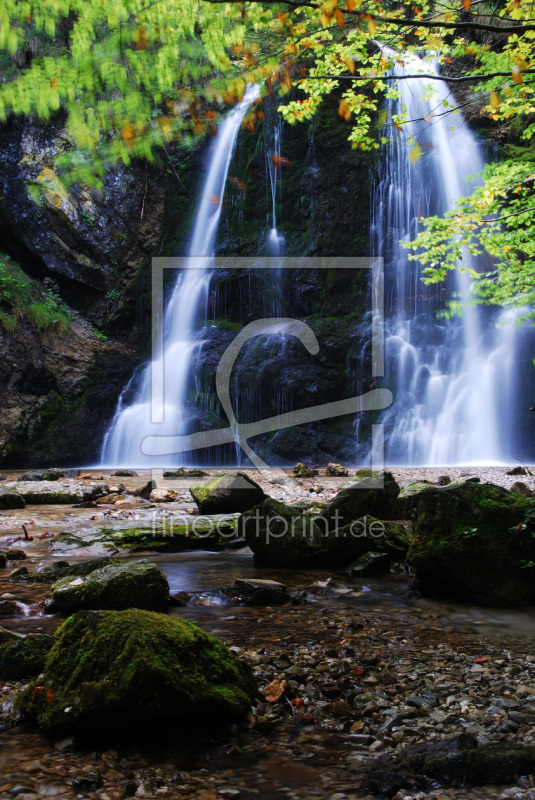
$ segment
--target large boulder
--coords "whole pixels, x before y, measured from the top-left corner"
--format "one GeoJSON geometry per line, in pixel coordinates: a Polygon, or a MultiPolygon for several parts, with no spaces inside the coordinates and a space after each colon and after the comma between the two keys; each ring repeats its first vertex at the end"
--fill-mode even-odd
{"type": "Polygon", "coordinates": [[[340,528],[352,521],[356,520],[368,515],[380,519],[393,519],[392,514],[393,506],[400,492],[400,488],[390,472],[372,474],[370,477],[359,477],[350,485],[346,485],[325,507],[323,515],[328,521],[329,530],[340,528]]]}
{"type": "Polygon", "coordinates": [[[262,502],[266,496],[258,484],[241,472],[230,472],[223,475],[218,475],[203,483],[197,484],[190,488],[190,492],[201,514],[218,514],[239,513],[247,511],[262,502]]]}
{"type": "Polygon", "coordinates": [[[25,583],[54,583],[62,578],[71,577],[84,577],[95,571],[111,564],[119,565],[119,561],[111,557],[104,557],[79,562],[74,564],[70,564],[66,560],[51,561],[40,566],[35,573],[21,572],[15,575],[10,573],[10,580],[13,580],[25,583]]]}
{"type": "Polygon", "coordinates": [[[427,488],[417,495],[414,535],[408,558],[409,562],[415,570],[419,587],[425,594],[494,606],[510,606],[530,603],[535,600],[534,566],[530,566],[535,560],[535,525],[529,514],[532,504],[528,499],[495,485],[467,482],[443,488],[427,488]]]}
{"type": "Polygon", "coordinates": [[[46,634],[36,634],[0,644],[0,680],[18,680],[22,678],[28,678],[38,674],[43,670],[47,656],[53,644],[53,637],[46,634]]]}
{"type": "Polygon", "coordinates": [[[470,734],[463,733],[443,740],[426,742],[405,747],[393,758],[380,757],[375,764],[379,769],[372,770],[366,786],[376,794],[381,789],[390,796],[405,782],[415,781],[419,783],[427,778],[458,786],[473,786],[491,784],[505,784],[513,782],[523,775],[530,774],[535,770],[535,747],[502,741],[479,745],[478,740],[470,734]]]}
{"type": "Polygon", "coordinates": [[[25,508],[26,502],[22,496],[13,490],[0,485],[0,509],[4,510],[8,510],[21,508],[25,508]]]}
{"type": "Polygon", "coordinates": [[[287,506],[269,497],[260,505],[242,515],[238,520],[237,532],[244,536],[246,543],[254,553],[255,562],[262,565],[284,567],[345,566],[368,551],[386,552],[394,561],[404,560],[410,545],[410,536],[403,526],[369,517],[355,520],[339,529],[329,530],[329,518],[324,508],[317,516],[311,516],[296,506],[287,506]]]}
{"type": "Polygon", "coordinates": [[[166,578],[157,566],[143,561],[135,561],[125,564],[111,564],[91,572],[85,576],[61,578],[53,584],[50,595],[45,602],[47,612],[60,612],[69,613],[80,609],[101,610],[121,610],[133,608],[164,612],[168,610],[169,588],[166,578]]]}
{"type": "Polygon", "coordinates": [[[212,735],[223,726],[241,721],[246,717],[256,692],[256,684],[249,666],[230,652],[220,641],[183,619],[135,609],[126,611],[80,612],[67,619],[54,635],[54,645],[47,658],[44,675],[38,686],[31,684],[16,698],[16,709],[26,714],[44,729],[58,735],[68,734],[101,736],[103,732],[128,732],[144,730],[148,736],[170,729],[187,737],[193,732],[206,730],[212,735]]]}
{"type": "Polygon", "coordinates": [[[76,469],[71,469],[65,470],[56,468],[52,468],[47,470],[31,471],[24,473],[20,478],[20,482],[33,481],[56,481],[63,478],[77,478],[80,474],[80,470],[76,469]]]}
{"type": "Polygon", "coordinates": [[[109,486],[103,482],[98,482],[93,485],[87,486],[80,482],[69,481],[69,482],[57,479],[53,481],[21,481],[14,485],[14,490],[28,505],[43,504],[71,504],[91,501],[109,493],[109,486]]]}

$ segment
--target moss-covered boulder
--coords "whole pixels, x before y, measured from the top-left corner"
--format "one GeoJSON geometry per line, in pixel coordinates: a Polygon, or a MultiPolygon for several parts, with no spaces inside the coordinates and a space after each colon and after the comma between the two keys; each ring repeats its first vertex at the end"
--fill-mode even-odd
{"type": "Polygon", "coordinates": [[[133,608],[164,612],[168,610],[169,588],[166,578],[157,566],[143,561],[136,561],[125,564],[111,564],[91,572],[87,576],[69,577],[61,578],[53,584],[49,598],[45,601],[46,609],[49,613],[59,612],[68,613],[81,609],[100,610],[121,610],[133,608]]]}
{"type": "Polygon", "coordinates": [[[367,477],[358,478],[351,485],[344,488],[325,507],[323,515],[328,521],[329,530],[340,528],[352,521],[359,519],[367,515],[380,519],[392,519],[392,509],[401,489],[390,472],[385,472],[367,477]]]}
{"type": "Polygon", "coordinates": [[[5,510],[24,508],[26,503],[22,496],[13,490],[3,486],[0,486],[0,509],[5,510]]]}
{"type": "Polygon", "coordinates": [[[424,594],[494,606],[511,606],[532,603],[535,599],[535,563],[535,525],[529,514],[534,502],[494,485],[467,482],[462,484],[440,488],[428,488],[418,494],[413,541],[408,556],[409,563],[415,568],[419,585],[424,594]]]}
{"type": "Polygon", "coordinates": [[[386,553],[395,561],[403,561],[410,546],[410,535],[404,527],[391,522],[384,522],[371,517],[365,517],[335,530],[329,530],[329,518],[323,509],[316,515],[310,516],[307,509],[285,505],[269,497],[262,504],[242,515],[238,520],[237,530],[254,553],[255,562],[262,565],[283,567],[346,566],[369,550],[386,553]]]}
{"type": "Polygon", "coordinates": [[[0,680],[18,680],[22,678],[30,678],[40,673],[44,668],[46,658],[53,644],[53,637],[45,634],[36,634],[10,642],[0,644],[0,680]]]}
{"type": "Polygon", "coordinates": [[[218,475],[203,483],[197,484],[190,488],[190,492],[201,514],[218,514],[239,513],[247,511],[262,502],[265,496],[264,492],[258,484],[241,472],[229,472],[223,475],[218,475]]]}
{"type": "Polygon", "coordinates": [[[120,563],[117,559],[110,557],[105,557],[101,558],[97,558],[72,564],[64,560],[52,561],[38,568],[37,572],[33,573],[26,572],[15,575],[11,574],[10,579],[20,582],[27,583],[54,583],[62,578],[71,577],[84,577],[95,571],[111,564],[118,565],[120,563]]]}
{"type": "Polygon", "coordinates": [[[54,645],[47,658],[44,677],[38,686],[31,684],[17,697],[16,707],[53,735],[73,734],[85,736],[113,732],[145,731],[148,736],[170,729],[187,737],[193,732],[208,730],[212,736],[221,727],[244,720],[257,690],[250,666],[236,657],[218,640],[185,620],[135,609],[119,612],[80,612],[67,619],[54,635],[54,645]]]}
{"type": "Polygon", "coordinates": [[[292,473],[294,477],[311,478],[318,474],[318,471],[311,468],[300,462],[297,462],[293,468],[292,473]]]}
{"type": "MultiPolygon", "coordinates": [[[[43,504],[72,504],[92,501],[109,493],[109,486],[102,481],[89,486],[80,482],[55,480],[53,481],[21,481],[14,485],[14,489],[18,496],[22,498],[25,503],[30,505],[43,504]]],[[[25,507],[20,505],[15,507],[25,507]]]]}
{"type": "Polygon", "coordinates": [[[199,469],[181,467],[174,471],[163,471],[163,478],[194,478],[205,477],[209,474],[199,469]]]}

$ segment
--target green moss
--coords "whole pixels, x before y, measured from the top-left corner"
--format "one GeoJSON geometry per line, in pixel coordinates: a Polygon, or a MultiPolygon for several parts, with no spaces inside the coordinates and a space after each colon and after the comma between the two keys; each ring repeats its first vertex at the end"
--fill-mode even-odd
{"type": "Polygon", "coordinates": [[[8,642],[0,646],[0,679],[5,680],[17,680],[34,676],[41,672],[44,668],[46,658],[53,644],[52,637],[44,634],[30,636],[25,639],[18,640],[12,643],[8,642]]]}
{"type": "Polygon", "coordinates": [[[417,514],[414,539],[409,554],[409,561],[415,569],[423,590],[431,594],[444,595],[498,606],[517,605],[534,601],[535,587],[532,580],[522,568],[522,562],[535,559],[535,542],[530,525],[523,525],[531,501],[499,487],[485,484],[465,483],[454,487],[428,489],[417,496],[417,514]]]}
{"type": "Polygon", "coordinates": [[[46,610],[67,612],[80,609],[96,609],[121,610],[134,607],[155,611],[166,611],[168,606],[169,588],[166,578],[157,566],[143,561],[136,561],[123,564],[111,564],[92,571],[87,576],[69,577],[61,578],[54,583],[46,603],[46,610]]]}
{"type": "Polygon", "coordinates": [[[68,619],[55,634],[53,647],[46,660],[43,690],[35,693],[33,683],[17,697],[16,708],[36,720],[42,728],[55,733],[102,734],[103,730],[140,731],[141,727],[149,737],[168,728],[188,736],[202,729],[215,733],[220,725],[240,721],[247,714],[256,686],[250,668],[231,653],[221,642],[185,620],[135,609],[121,612],[81,612],[68,619]],[[47,698],[47,689],[51,690],[54,699],[47,698]]]}

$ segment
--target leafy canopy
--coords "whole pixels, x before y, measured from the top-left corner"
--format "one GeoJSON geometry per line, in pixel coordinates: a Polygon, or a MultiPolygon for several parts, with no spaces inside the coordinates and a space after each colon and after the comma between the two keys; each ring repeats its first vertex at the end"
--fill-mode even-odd
{"type": "MultiPolygon", "coordinates": [[[[187,145],[194,137],[216,132],[217,116],[242,96],[247,81],[261,82],[263,94],[277,92],[283,98],[280,111],[290,124],[311,118],[324,98],[337,89],[340,115],[348,122],[348,136],[354,148],[379,148],[383,125],[394,125],[403,136],[404,112],[389,120],[380,112],[385,95],[396,96],[396,84],[389,72],[396,61],[402,62],[405,53],[435,52],[451,89],[470,87],[465,105],[479,101],[485,116],[528,144],[535,133],[535,1],[429,0],[413,5],[384,0],[331,0],[230,2],[218,0],[3,0],[0,14],[0,120],[11,113],[37,116],[44,121],[60,110],[65,116],[69,147],[58,159],[58,167],[73,178],[95,184],[110,164],[135,158],[153,159],[155,151],[175,139],[187,145]]],[[[532,192],[535,169],[523,150],[486,169],[484,184],[443,219],[431,218],[413,246],[425,267],[426,281],[442,280],[447,270],[456,267],[462,247],[490,253],[497,261],[494,272],[474,276],[478,297],[485,302],[531,304],[533,297],[532,192]]],[[[243,122],[252,130],[262,113],[257,105],[243,122]]],[[[437,115],[459,111],[453,95],[437,115]]]]}

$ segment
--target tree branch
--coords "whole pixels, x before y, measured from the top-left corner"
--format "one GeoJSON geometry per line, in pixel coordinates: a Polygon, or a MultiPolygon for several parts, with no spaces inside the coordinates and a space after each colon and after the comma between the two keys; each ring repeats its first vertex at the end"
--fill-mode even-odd
{"type": "MultiPolygon", "coordinates": [[[[454,77],[450,77],[433,74],[393,75],[363,76],[341,75],[312,75],[301,78],[304,80],[314,79],[323,80],[345,80],[367,82],[373,80],[395,81],[409,79],[426,79],[442,81],[450,83],[453,82],[478,81],[491,79],[497,77],[511,77],[511,72],[497,72],[472,76],[454,77]]],[[[526,70],[524,74],[529,73],[535,73],[535,69],[530,70],[526,70]]]]}

